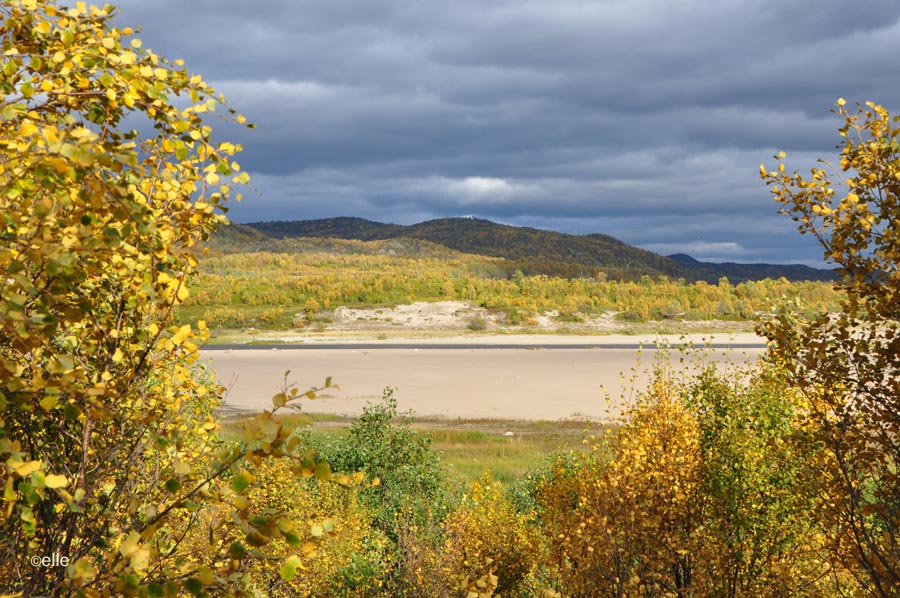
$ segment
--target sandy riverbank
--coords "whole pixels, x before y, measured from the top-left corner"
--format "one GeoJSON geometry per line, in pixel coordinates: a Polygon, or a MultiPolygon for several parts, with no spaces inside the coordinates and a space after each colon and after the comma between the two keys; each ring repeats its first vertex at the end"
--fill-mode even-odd
{"type": "Polygon", "coordinates": [[[271,396],[281,388],[286,370],[292,371],[287,381],[302,389],[319,384],[329,375],[341,386],[323,398],[303,403],[303,411],[349,415],[359,414],[366,401],[379,397],[386,386],[395,387],[400,409],[412,409],[417,415],[453,418],[556,419],[575,417],[607,418],[618,412],[630,393],[645,387],[655,356],[657,343],[674,346],[692,342],[696,348],[712,343],[717,349],[684,353],[671,349],[669,358],[676,370],[695,368],[707,361],[742,363],[761,355],[763,348],[736,349],[722,348],[735,345],[764,344],[764,340],[750,334],[723,335],[649,336],[604,335],[598,336],[511,335],[442,337],[430,339],[392,339],[376,349],[355,349],[352,345],[360,339],[326,339],[329,344],[346,343],[348,349],[315,349],[316,338],[301,339],[308,348],[261,350],[206,350],[202,355],[210,359],[222,383],[229,388],[225,403],[230,407],[257,411],[271,406],[271,396]],[[523,348],[427,348],[432,344],[462,345],[516,344],[523,348]],[[573,349],[566,345],[600,343],[605,348],[573,349]],[[406,341],[418,343],[422,348],[390,348],[394,344],[406,341]],[[529,350],[535,343],[559,347],[529,350]]]}
{"type": "Polygon", "coordinates": [[[661,334],[677,336],[683,333],[698,338],[706,333],[724,336],[751,332],[754,323],[717,320],[670,319],[659,321],[637,322],[622,320],[614,310],[595,314],[579,314],[565,319],[555,310],[533,314],[518,324],[510,323],[505,312],[481,307],[462,301],[423,302],[378,308],[357,308],[341,307],[317,313],[314,321],[309,321],[304,313],[295,314],[295,328],[280,330],[248,328],[233,330],[215,330],[212,342],[222,344],[260,343],[277,342],[283,343],[328,342],[335,340],[379,340],[449,338],[462,338],[522,337],[526,340],[532,336],[588,337],[599,336],[610,338],[620,335],[633,339],[637,336],[652,339],[661,334]]]}

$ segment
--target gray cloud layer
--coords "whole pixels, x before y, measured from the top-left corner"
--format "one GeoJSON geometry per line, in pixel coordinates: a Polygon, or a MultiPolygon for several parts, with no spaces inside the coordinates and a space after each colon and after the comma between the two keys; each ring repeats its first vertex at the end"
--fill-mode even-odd
{"type": "Polygon", "coordinates": [[[821,263],[818,246],[794,232],[793,224],[778,212],[757,174],[758,165],[783,148],[799,168],[834,150],[838,123],[829,112],[838,96],[897,107],[900,3],[890,0],[862,0],[854,5],[830,0],[509,0],[505,1],[369,0],[344,1],[124,0],[119,22],[141,25],[144,44],[171,58],[184,58],[259,127],[249,132],[223,126],[221,135],[244,142],[243,164],[253,175],[257,190],[229,214],[237,221],[316,218],[350,214],[400,224],[449,215],[476,215],[504,222],[580,233],[603,232],[661,253],[685,251],[700,259],[821,263]]]}

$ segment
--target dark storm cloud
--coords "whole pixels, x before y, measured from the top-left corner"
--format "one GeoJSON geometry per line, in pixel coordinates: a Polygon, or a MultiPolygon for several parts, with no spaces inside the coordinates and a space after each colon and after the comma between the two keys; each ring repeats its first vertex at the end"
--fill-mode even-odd
{"type": "Polygon", "coordinates": [[[255,192],[229,213],[235,220],[294,219],[350,215],[403,223],[449,215],[475,215],[504,222],[580,233],[603,232],[662,253],[683,251],[704,259],[817,262],[822,252],[778,212],[757,174],[758,165],[783,148],[797,167],[807,167],[834,150],[837,122],[829,111],[838,97],[876,101],[896,110],[900,101],[896,56],[900,55],[900,5],[893,0],[832,1],[594,0],[459,0],[455,2],[389,0],[240,2],[236,0],[122,1],[121,24],[141,24],[144,43],[170,58],[184,58],[191,70],[201,73],[259,128],[253,131],[220,126],[220,135],[243,142],[242,164],[254,175],[255,192]]]}

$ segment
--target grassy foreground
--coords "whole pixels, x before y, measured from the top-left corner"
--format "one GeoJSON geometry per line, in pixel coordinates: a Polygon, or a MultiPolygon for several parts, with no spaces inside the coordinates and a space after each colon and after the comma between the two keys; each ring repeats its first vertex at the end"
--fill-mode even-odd
{"type": "MultiPolygon", "coordinates": [[[[447,468],[450,476],[462,486],[467,486],[487,473],[495,480],[509,484],[521,479],[544,462],[548,455],[561,451],[585,449],[585,441],[592,436],[600,436],[604,426],[594,421],[577,419],[546,421],[477,419],[413,418],[409,427],[430,440],[432,449],[447,468]]],[[[316,434],[337,438],[344,437],[354,418],[325,414],[305,413],[280,417],[286,427],[297,429],[308,427],[314,428],[316,434]]],[[[228,417],[224,425],[224,435],[239,438],[244,430],[255,425],[256,415],[236,414],[228,417]]]]}

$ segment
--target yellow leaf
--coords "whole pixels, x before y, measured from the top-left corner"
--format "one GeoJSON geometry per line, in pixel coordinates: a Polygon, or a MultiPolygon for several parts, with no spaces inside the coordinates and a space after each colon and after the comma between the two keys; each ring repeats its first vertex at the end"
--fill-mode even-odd
{"type": "Polygon", "coordinates": [[[191,325],[183,325],[179,329],[172,338],[172,343],[177,346],[183,344],[187,338],[191,333],[191,325]]]}
{"type": "Polygon", "coordinates": [[[124,557],[128,557],[135,553],[140,547],[140,534],[133,530],[129,535],[120,545],[118,549],[119,553],[124,557]]]}
{"type": "Polygon", "coordinates": [[[45,484],[47,488],[55,489],[59,488],[63,488],[68,485],[68,481],[65,475],[50,474],[46,476],[45,484]]]}
{"type": "Polygon", "coordinates": [[[92,581],[96,576],[96,572],[91,564],[86,558],[82,558],[74,562],[72,579],[79,582],[92,581]]]}
{"type": "Polygon", "coordinates": [[[141,572],[145,571],[149,567],[150,557],[149,551],[140,547],[130,556],[130,566],[136,571],[141,572]]]}
{"type": "Polygon", "coordinates": [[[42,461],[39,460],[35,461],[25,462],[18,464],[13,464],[12,467],[16,474],[22,477],[25,477],[36,471],[40,469],[42,465],[42,461]]]}
{"type": "Polygon", "coordinates": [[[201,583],[208,585],[212,585],[215,581],[215,577],[212,571],[209,567],[204,565],[198,569],[197,573],[201,583]]]}
{"type": "Polygon", "coordinates": [[[39,130],[31,121],[26,121],[21,125],[19,133],[20,136],[29,136],[33,134],[39,130]]]}

